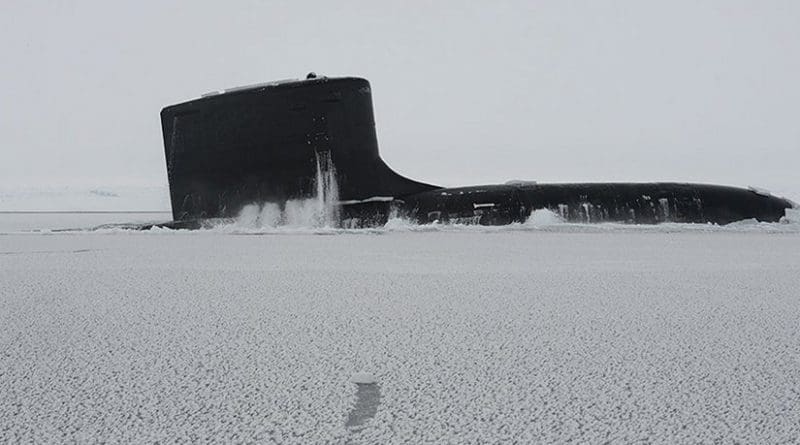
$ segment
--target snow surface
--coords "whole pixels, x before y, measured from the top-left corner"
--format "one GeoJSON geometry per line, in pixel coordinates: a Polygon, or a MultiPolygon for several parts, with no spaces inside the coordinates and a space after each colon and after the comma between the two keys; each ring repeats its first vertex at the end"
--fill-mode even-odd
{"type": "Polygon", "coordinates": [[[31,212],[0,212],[0,234],[9,233],[44,232],[79,229],[84,230],[107,224],[123,224],[128,223],[141,224],[172,221],[172,214],[168,212],[154,212],[150,213],[132,212],[77,212],[67,213],[55,212],[51,213],[31,212]]]}
{"type": "Polygon", "coordinates": [[[800,441],[800,238],[794,224],[746,224],[724,228],[669,225],[646,228],[560,224],[545,214],[528,223],[504,228],[418,227],[397,220],[381,230],[280,231],[229,226],[194,232],[159,230],[12,234],[0,214],[0,219],[0,310],[0,442],[83,442],[430,443],[683,443],[692,442],[788,443],[800,441]],[[366,369],[380,385],[355,385],[350,378],[366,369]]]}

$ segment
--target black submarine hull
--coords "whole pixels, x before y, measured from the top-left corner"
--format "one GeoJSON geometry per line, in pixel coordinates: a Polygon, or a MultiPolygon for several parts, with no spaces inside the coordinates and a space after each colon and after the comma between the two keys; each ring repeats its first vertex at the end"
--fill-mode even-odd
{"type": "Polygon", "coordinates": [[[742,219],[777,222],[794,203],[757,190],[715,185],[676,183],[610,183],[554,184],[519,183],[451,188],[445,188],[405,178],[389,168],[379,155],[370,83],[362,78],[328,78],[311,76],[305,80],[269,83],[214,93],[162,109],[161,116],[173,219],[166,227],[200,228],[215,220],[235,218],[245,205],[272,203],[283,209],[288,201],[319,198],[322,173],[335,181],[334,197],[326,196],[326,204],[335,206],[337,219],[326,223],[344,227],[365,227],[383,225],[392,214],[423,224],[432,222],[495,225],[525,221],[535,209],[548,209],[569,222],[619,222],[641,224],[672,222],[727,224],[742,219]]]}
{"type": "Polygon", "coordinates": [[[740,220],[753,219],[766,222],[778,222],[785,214],[785,209],[793,206],[790,201],[754,190],[715,185],[678,183],[579,183],[575,184],[543,184],[497,185],[444,189],[420,193],[404,199],[403,207],[410,218],[422,224],[435,222],[498,225],[526,221],[534,210],[548,209],[565,221],[585,223],[619,222],[637,224],[654,224],[666,222],[726,224],[740,220]]]}

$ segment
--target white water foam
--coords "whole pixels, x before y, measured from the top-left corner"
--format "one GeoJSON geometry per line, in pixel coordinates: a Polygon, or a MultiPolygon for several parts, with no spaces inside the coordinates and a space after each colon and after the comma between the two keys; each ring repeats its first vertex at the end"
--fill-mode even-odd
{"type": "MultiPolygon", "coordinates": [[[[536,209],[525,222],[499,226],[485,226],[470,224],[433,223],[421,225],[400,215],[392,214],[383,226],[368,228],[345,228],[338,224],[337,206],[338,190],[334,169],[325,167],[327,160],[322,156],[318,161],[319,168],[314,196],[307,199],[287,201],[282,207],[276,203],[253,204],[244,207],[236,219],[209,221],[204,228],[197,230],[172,229],[157,227],[147,230],[131,230],[130,226],[108,227],[97,228],[97,224],[81,228],[67,215],[62,223],[53,220],[53,215],[25,215],[29,218],[43,218],[39,226],[30,220],[21,229],[13,223],[6,228],[0,219],[0,234],[17,233],[45,233],[49,231],[69,227],[75,229],[58,233],[159,234],[198,234],[211,233],[241,235],[295,234],[330,235],[347,234],[370,234],[375,235],[408,232],[488,233],[521,232],[588,233],[629,233],[633,232],[658,233],[757,233],[800,234],[800,208],[786,209],[786,213],[779,223],[764,223],[753,219],[740,221],[723,226],[712,224],[664,223],[649,225],[638,225],[623,223],[581,223],[567,222],[560,214],[548,209],[536,209]]],[[[134,215],[126,217],[145,221],[150,215],[134,215]]]]}
{"type": "MultiPolygon", "coordinates": [[[[745,220],[722,226],[713,224],[667,223],[648,225],[638,225],[622,223],[578,223],[566,222],[556,213],[546,209],[535,210],[526,222],[497,226],[484,226],[472,224],[452,224],[434,223],[421,225],[404,217],[392,216],[383,226],[368,228],[343,228],[326,222],[320,215],[318,202],[313,199],[288,202],[282,211],[276,203],[246,206],[235,220],[222,220],[198,230],[172,229],[157,227],[147,230],[134,230],[122,227],[89,228],[59,233],[144,234],[184,235],[205,234],[258,235],[301,235],[305,234],[322,235],[364,234],[377,235],[396,233],[424,233],[429,232],[462,233],[547,232],[558,233],[755,233],[800,234],[800,209],[787,209],[787,215],[778,223],[767,223],[754,220],[745,220]]],[[[0,230],[0,233],[44,233],[49,227],[42,226],[37,230],[0,230]]]]}
{"type": "Polygon", "coordinates": [[[288,200],[284,203],[277,203],[269,202],[258,204],[251,204],[244,207],[236,218],[234,225],[240,228],[249,229],[274,229],[283,227],[297,229],[308,229],[337,228],[339,224],[339,213],[338,209],[339,191],[336,170],[331,158],[330,152],[316,152],[316,174],[314,183],[315,191],[314,195],[305,199],[288,200]]]}
{"type": "MultiPolygon", "coordinates": [[[[516,223],[500,226],[490,226],[434,223],[421,225],[404,218],[391,218],[385,225],[371,228],[348,228],[302,225],[274,224],[275,219],[269,219],[276,214],[274,207],[268,207],[265,212],[260,206],[252,206],[243,217],[234,221],[224,220],[197,230],[171,229],[156,226],[148,230],[137,230],[126,227],[80,228],[73,225],[71,230],[63,231],[68,223],[52,226],[61,230],[52,233],[81,235],[86,233],[101,234],[156,235],[184,235],[188,236],[210,234],[245,235],[386,235],[394,233],[425,233],[430,232],[453,233],[474,233],[497,234],[509,232],[594,233],[753,233],[800,234],[800,221],[793,219],[785,219],[780,223],[765,223],[752,220],[742,221],[722,226],[710,224],[664,223],[652,225],[638,225],[619,223],[600,223],[536,222],[516,223]]],[[[39,225],[36,229],[0,229],[0,234],[46,234],[51,232],[51,221],[39,225]]],[[[283,216],[285,212],[276,212],[283,216]]]]}
{"type": "Polygon", "coordinates": [[[531,227],[543,227],[557,225],[566,223],[563,217],[556,213],[548,209],[538,209],[533,211],[524,224],[531,227]]]}

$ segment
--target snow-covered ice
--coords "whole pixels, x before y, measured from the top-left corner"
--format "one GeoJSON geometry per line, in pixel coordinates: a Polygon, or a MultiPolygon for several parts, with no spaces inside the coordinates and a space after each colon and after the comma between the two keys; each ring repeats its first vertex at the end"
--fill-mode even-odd
{"type": "Polygon", "coordinates": [[[394,221],[388,229],[366,231],[252,232],[233,228],[193,232],[144,232],[0,233],[0,442],[81,442],[430,443],[682,443],[693,442],[788,443],[800,441],[800,237],[790,224],[750,224],[718,229],[666,225],[656,229],[562,225],[541,214],[534,223],[501,229],[417,227],[394,221]],[[354,385],[352,377],[367,371],[377,384],[354,385]]]}
{"type": "Polygon", "coordinates": [[[166,185],[159,186],[149,185],[118,185],[110,184],[102,186],[77,185],[71,186],[10,186],[6,184],[0,183],[0,211],[129,211],[133,209],[140,211],[153,211],[170,208],[169,193],[166,185]]]}

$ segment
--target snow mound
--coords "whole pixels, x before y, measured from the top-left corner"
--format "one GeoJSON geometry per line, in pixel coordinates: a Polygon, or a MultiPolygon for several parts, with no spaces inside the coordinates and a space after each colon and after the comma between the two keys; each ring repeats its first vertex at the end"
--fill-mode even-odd
{"type": "Polygon", "coordinates": [[[785,210],[785,216],[781,220],[782,223],[789,224],[795,224],[800,225],[800,207],[790,208],[785,210]]]}
{"type": "Polygon", "coordinates": [[[538,209],[533,211],[525,223],[525,225],[537,227],[538,226],[549,226],[553,225],[564,224],[565,222],[563,218],[554,212],[548,209],[538,209]]]}
{"type": "Polygon", "coordinates": [[[373,384],[377,383],[377,379],[374,375],[370,373],[365,371],[360,372],[356,373],[350,378],[350,382],[356,384],[360,385],[365,384],[373,384]]]}

